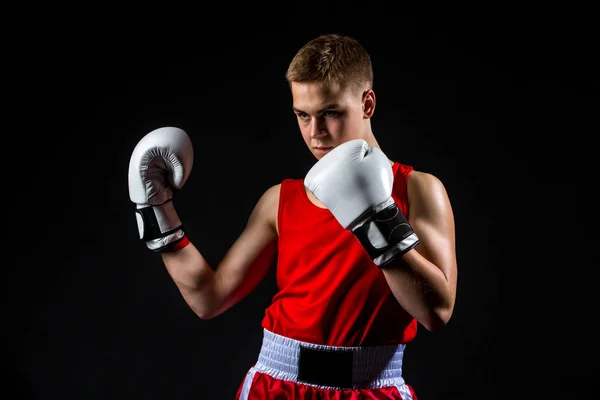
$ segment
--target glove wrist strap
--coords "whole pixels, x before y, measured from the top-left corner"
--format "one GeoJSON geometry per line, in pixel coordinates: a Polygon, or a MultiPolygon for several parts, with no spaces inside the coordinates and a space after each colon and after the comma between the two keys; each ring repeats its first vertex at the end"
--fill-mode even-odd
{"type": "Polygon", "coordinates": [[[172,201],[170,200],[158,206],[138,206],[136,210],[136,216],[139,234],[140,239],[146,241],[164,238],[175,233],[181,229],[182,224],[176,212],[172,201]]]}
{"type": "Polygon", "coordinates": [[[190,242],[182,229],[178,229],[173,233],[161,238],[146,241],[146,245],[149,250],[153,252],[173,252],[178,250],[187,246],[190,242]]]}
{"type": "Polygon", "coordinates": [[[370,255],[376,265],[382,267],[390,262],[395,258],[405,253],[416,246],[419,242],[418,237],[392,198],[383,204],[382,207],[378,207],[377,211],[365,217],[360,219],[359,223],[355,223],[352,231],[370,255]]]}

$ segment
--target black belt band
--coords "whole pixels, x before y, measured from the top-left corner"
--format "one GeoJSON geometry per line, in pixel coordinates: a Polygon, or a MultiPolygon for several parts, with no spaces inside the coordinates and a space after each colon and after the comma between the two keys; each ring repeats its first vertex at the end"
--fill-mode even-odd
{"type": "Polygon", "coordinates": [[[353,384],[353,352],[346,350],[325,350],[300,346],[298,369],[298,380],[304,383],[321,386],[327,386],[339,388],[352,388],[353,384]]]}

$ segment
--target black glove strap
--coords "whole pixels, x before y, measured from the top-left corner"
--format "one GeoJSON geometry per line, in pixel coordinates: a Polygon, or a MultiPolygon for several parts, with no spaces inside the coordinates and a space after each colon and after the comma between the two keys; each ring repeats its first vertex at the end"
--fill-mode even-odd
{"type": "MultiPolygon", "coordinates": [[[[393,203],[375,214],[362,224],[352,231],[367,251],[373,260],[377,259],[389,250],[395,247],[400,247],[400,249],[395,251],[396,257],[403,254],[414,247],[419,243],[418,239],[414,240],[416,236],[414,231],[403,214],[398,207],[396,203],[393,203]],[[404,240],[406,240],[406,245],[402,246],[404,240]]],[[[386,263],[392,261],[387,259],[386,263]]]]}
{"type": "Polygon", "coordinates": [[[182,228],[182,226],[180,225],[165,232],[161,231],[156,215],[152,206],[149,207],[139,208],[135,211],[141,216],[143,223],[143,235],[141,238],[141,240],[145,241],[162,238],[171,234],[182,228]]]}

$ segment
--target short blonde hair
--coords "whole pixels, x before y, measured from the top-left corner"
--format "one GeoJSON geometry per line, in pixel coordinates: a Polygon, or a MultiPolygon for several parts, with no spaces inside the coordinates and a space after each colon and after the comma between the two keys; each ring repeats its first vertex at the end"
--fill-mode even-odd
{"type": "Polygon", "coordinates": [[[351,37],[333,33],[319,36],[306,43],[296,54],[289,65],[285,76],[289,84],[293,82],[300,83],[337,83],[343,89],[350,87],[364,89],[372,89],[373,83],[373,70],[370,56],[362,45],[355,39],[351,37]]]}

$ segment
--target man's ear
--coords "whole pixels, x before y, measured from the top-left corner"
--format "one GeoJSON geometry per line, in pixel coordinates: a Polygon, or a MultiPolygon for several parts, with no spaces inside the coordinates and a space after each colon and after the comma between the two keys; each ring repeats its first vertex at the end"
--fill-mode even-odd
{"type": "Polygon", "coordinates": [[[376,103],[376,99],[374,91],[371,89],[369,89],[364,92],[362,97],[363,117],[365,119],[371,118],[374,112],[376,103]]]}

